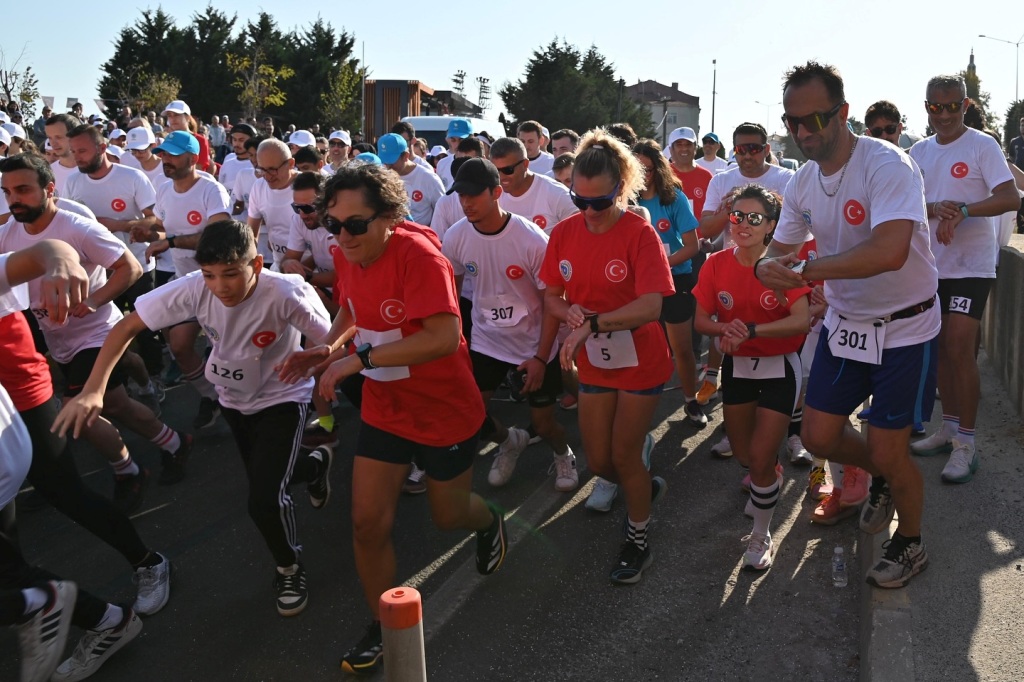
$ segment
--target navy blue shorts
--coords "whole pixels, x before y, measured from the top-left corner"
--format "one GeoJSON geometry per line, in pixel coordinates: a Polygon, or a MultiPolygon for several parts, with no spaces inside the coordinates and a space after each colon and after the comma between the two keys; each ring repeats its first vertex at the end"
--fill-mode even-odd
{"type": "Polygon", "coordinates": [[[805,404],[813,409],[830,414],[849,416],[870,396],[873,400],[868,422],[873,427],[887,429],[900,429],[930,419],[935,397],[937,357],[937,338],[920,344],[883,350],[881,365],[876,365],[834,357],[828,345],[829,331],[823,327],[815,354],[807,389],[805,404]]]}

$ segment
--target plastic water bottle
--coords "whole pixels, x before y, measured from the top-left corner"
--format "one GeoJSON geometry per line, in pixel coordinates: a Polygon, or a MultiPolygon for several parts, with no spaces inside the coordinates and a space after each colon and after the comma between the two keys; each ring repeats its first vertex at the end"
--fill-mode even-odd
{"type": "Polygon", "coordinates": [[[848,583],[848,575],[846,561],[843,548],[840,546],[835,547],[832,559],[832,578],[834,587],[846,587],[848,583]]]}

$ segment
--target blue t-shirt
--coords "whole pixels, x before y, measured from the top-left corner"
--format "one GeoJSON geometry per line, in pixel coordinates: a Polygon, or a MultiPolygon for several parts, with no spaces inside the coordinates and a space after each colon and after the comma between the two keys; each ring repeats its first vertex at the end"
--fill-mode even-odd
{"type": "MultiPolygon", "coordinates": [[[[672,204],[662,205],[660,198],[656,195],[650,199],[638,198],[638,204],[648,210],[651,215],[651,221],[663,243],[667,246],[667,254],[672,255],[683,247],[683,234],[695,230],[699,224],[693,213],[689,201],[679,188],[675,189],[676,199],[672,204]]],[[[674,275],[688,274],[692,272],[692,261],[688,260],[681,264],[673,266],[671,270],[674,275]]]]}

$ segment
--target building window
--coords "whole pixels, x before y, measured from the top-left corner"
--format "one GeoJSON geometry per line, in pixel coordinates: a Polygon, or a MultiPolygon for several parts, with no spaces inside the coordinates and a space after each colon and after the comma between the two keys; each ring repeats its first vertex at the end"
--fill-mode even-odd
{"type": "Polygon", "coordinates": [[[667,125],[671,125],[673,126],[677,125],[677,113],[667,113],[666,120],[667,125]]]}

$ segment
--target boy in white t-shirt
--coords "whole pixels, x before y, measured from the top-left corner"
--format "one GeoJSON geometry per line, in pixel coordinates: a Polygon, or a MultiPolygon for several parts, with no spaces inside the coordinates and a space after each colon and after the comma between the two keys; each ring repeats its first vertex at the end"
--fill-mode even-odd
{"type": "Polygon", "coordinates": [[[307,480],[311,506],[322,510],[330,496],[329,474],[334,452],[324,445],[303,458],[298,454],[313,384],[312,378],[291,384],[281,381],[276,370],[289,354],[300,349],[300,334],[319,345],[330,329],[330,318],[309,284],[296,277],[265,270],[249,226],[228,219],[208,225],[198,243],[194,255],[202,270],[190,273],[138,299],[135,311],[113,328],[79,397],[66,404],[54,425],[62,432],[72,428],[77,432],[102,410],[102,388],[119,357],[139,332],[167,327],[194,318],[204,328],[213,346],[205,374],[216,387],[224,417],[230,426],[249,480],[248,511],[276,561],[275,585],[277,611],[283,616],[296,615],[306,607],[308,595],[297,536],[294,503],[286,488],[292,481],[307,480]]]}
{"type": "Polygon", "coordinates": [[[409,209],[413,222],[428,227],[431,223],[435,205],[445,192],[443,184],[431,168],[424,168],[413,161],[415,157],[410,151],[404,138],[395,132],[381,137],[378,143],[378,154],[383,164],[398,173],[404,183],[409,200],[409,209]]]}

